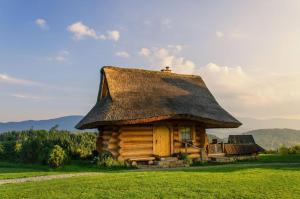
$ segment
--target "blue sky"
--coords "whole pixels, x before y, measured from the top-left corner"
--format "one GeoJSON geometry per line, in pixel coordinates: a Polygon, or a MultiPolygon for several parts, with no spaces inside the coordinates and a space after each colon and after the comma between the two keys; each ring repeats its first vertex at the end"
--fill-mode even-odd
{"type": "Polygon", "coordinates": [[[0,0],[0,121],[15,121],[29,119],[42,119],[75,114],[84,115],[95,103],[99,82],[100,68],[104,65],[116,65],[157,70],[168,64],[175,72],[201,75],[220,103],[230,112],[238,116],[247,116],[259,118],[281,117],[290,118],[300,118],[299,64],[300,44],[300,1],[237,1],[139,1],[100,1],[66,1],[0,0]]]}

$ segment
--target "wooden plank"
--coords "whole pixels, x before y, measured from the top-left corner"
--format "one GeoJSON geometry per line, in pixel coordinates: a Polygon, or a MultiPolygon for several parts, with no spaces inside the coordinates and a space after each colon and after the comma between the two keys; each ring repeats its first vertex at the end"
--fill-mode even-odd
{"type": "Polygon", "coordinates": [[[151,142],[147,142],[145,143],[141,142],[139,143],[127,143],[125,144],[123,143],[119,145],[121,148],[132,148],[136,149],[141,148],[151,148],[153,147],[153,143],[151,142]]]}
{"type": "Polygon", "coordinates": [[[120,156],[122,155],[118,156],[118,160],[124,160],[122,161],[126,160],[139,161],[144,161],[155,160],[155,157],[151,156],[120,156]]]}
{"type": "Polygon", "coordinates": [[[155,160],[155,157],[127,157],[128,160],[133,161],[146,161],[155,160]]]}
{"type": "Polygon", "coordinates": [[[123,127],[119,130],[122,132],[134,132],[139,131],[137,132],[144,131],[151,131],[152,133],[152,127],[123,127]]]}
{"type": "Polygon", "coordinates": [[[152,141],[153,139],[153,137],[151,136],[142,136],[140,137],[120,137],[120,138],[123,142],[138,141],[152,141]]]}
{"type": "Polygon", "coordinates": [[[130,131],[126,132],[128,131],[124,132],[121,132],[121,136],[151,136],[153,135],[152,131],[135,131],[137,132],[130,131]]]}
{"type": "Polygon", "coordinates": [[[173,127],[171,127],[170,132],[170,141],[171,147],[170,145],[171,149],[171,154],[175,153],[174,152],[174,136],[173,127]]]}
{"type": "Polygon", "coordinates": [[[132,149],[128,149],[120,148],[120,150],[119,150],[122,155],[127,154],[151,154],[153,153],[152,148],[148,148],[150,147],[146,148],[142,148],[138,150],[132,149]]]}
{"type": "MultiPolygon", "coordinates": [[[[200,153],[200,149],[193,148],[189,147],[188,149],[187,147],[187,153],[200,153]]],[[[186,152],[186,149],[185,148],[181,148],[180,147],[179,152],[184,153],[186,152]]]]}
{"type": "Polygon", "coordinates": [[[153,134],[152,133],[144,134],[123,134],[123,133],[118,137],[122,138],[126,138],[124,139],[128,138],[141,137],[153,137],[153,134]]]}
{"type": "Polygon", "coordinates": [[[104,144],[103,143],[102,148],[110,149],[108,150],[117,149],[119,148],[119,147],[118,143],[110,144],[112,143],[108,144],[104,144]]]}
{"type": "Polygon", "coordinates": [[[153,154],[152,147],[151,149],[135,150],[122,151],[120,150],[121,151],[120,154],[120,155],[125,156],[134,156],[141,155],[139,156],[147,155],[151,155],[153,154]]]}
{"type": "Polygon", "coordinates": [[[200,158],[200,154],[199,153],[195,153],[193,154],[189,154],[188,157],[192,159],[196,158],[200,158]]]}

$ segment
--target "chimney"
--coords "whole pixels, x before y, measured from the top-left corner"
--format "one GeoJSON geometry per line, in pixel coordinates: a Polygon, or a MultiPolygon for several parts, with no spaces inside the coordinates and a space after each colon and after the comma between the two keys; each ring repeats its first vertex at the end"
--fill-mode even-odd
{"type": "Polygon", "coordinates": [[[168,66],[166,66],[165,69],[161,69],[161,72],[164,72],[171,73],[170,67],[168,66]]]}

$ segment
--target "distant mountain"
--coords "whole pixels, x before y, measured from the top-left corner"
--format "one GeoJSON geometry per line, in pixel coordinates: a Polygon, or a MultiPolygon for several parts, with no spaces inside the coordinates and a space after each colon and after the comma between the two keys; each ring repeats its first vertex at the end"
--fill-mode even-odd
{"type": "Polygon", "coordinates": [[[259,129],[275,129],[273,128],[284,129],[284,128],[300,130],[300,120],[294,119],[275,118],[271,119],[257,119],[245,117],[238,117],[237,119],[242,122],[243,125],[241,127],[234,129],[214,129],[208,130],[208,133],[213,134],[221,138],[225,138],[229,136],[227,135],[241,134],[245,132],[246,132],[259,129]]]}
{"type": "Polygon", "coordinates": [[[261,146],[266,149],[276,149],[282,145],[289,146],[293,146],[297,144],[300,144],[300,130],[284,129],[262,129],[258,130],[254,130],[242,134],[253,135],[254,138],[257,144],[261,146]]]}
{"type": "Polygon", "coordinates": [[[0,123],[0,133],[3,132],[11,131],[15,130],[16,131],[32,129],[43,129],[48,130],[56,125],[59,125],[58,129],[65,130],[73,131],[77,130],[73,127],[84,117],[80,116],[65,116],[67,117],[62,117],[53,119],[43,120],[30,120],[18,122],[14,122],[0,123]]]}

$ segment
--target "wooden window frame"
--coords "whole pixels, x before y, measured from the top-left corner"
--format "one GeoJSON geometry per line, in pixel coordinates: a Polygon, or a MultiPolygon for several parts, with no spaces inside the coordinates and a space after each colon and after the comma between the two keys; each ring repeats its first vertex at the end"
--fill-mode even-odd
{"type": "Polygon", "coordinates": [[[191,134],[191,138],[190,141],[194,142],[195,140],[195,125],[193,124],[181,124],[179,125],[178,126],[178,132],[179,140],[182,141],[183,141],[182,138],[181,128],[184,128],[189,127],[191,131],[190,130],[191,134]]]}

